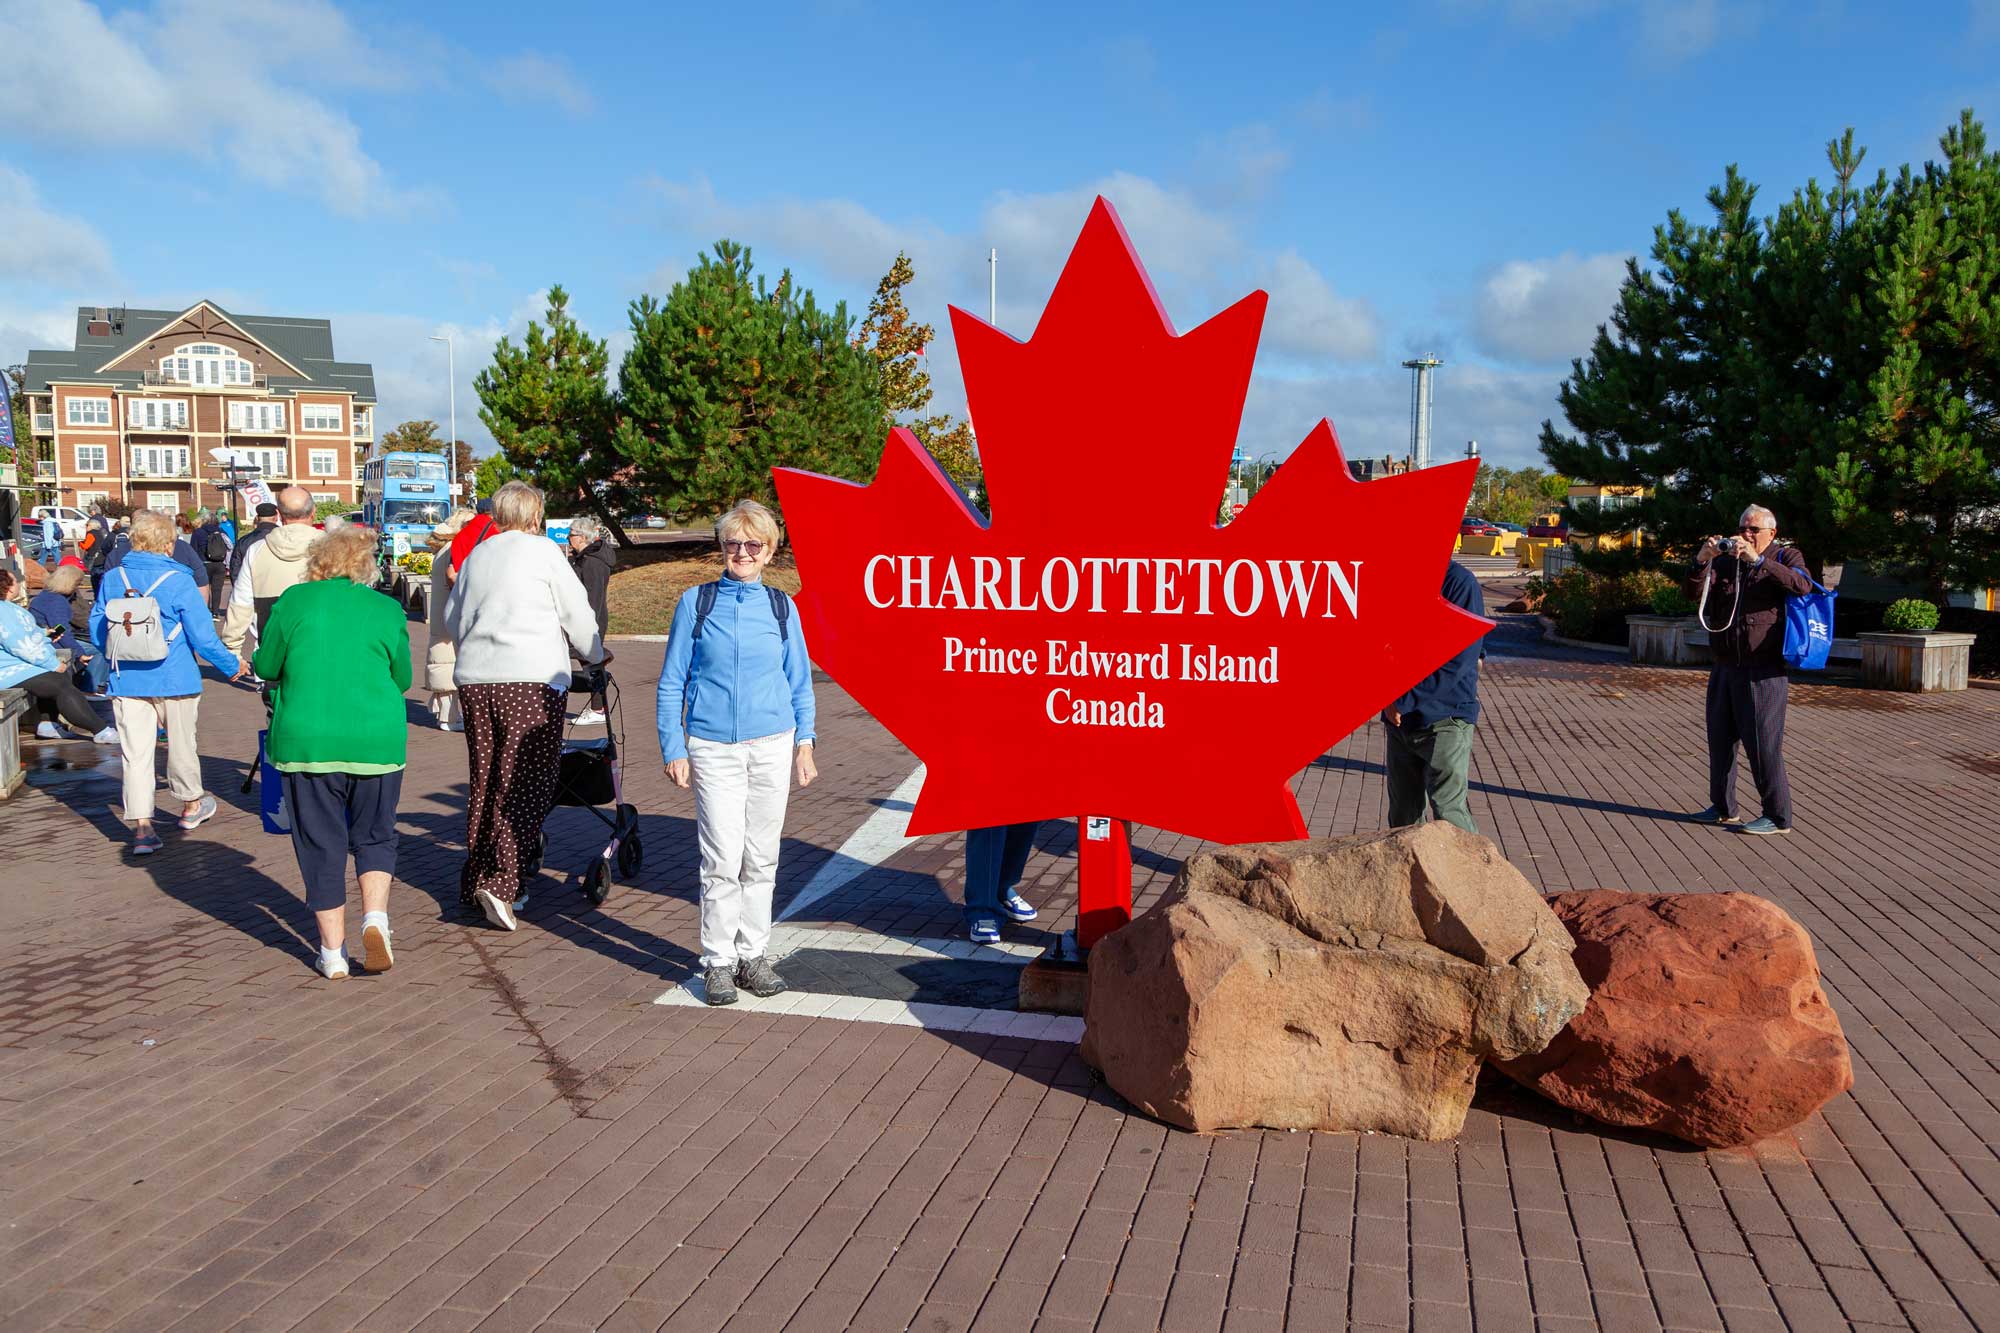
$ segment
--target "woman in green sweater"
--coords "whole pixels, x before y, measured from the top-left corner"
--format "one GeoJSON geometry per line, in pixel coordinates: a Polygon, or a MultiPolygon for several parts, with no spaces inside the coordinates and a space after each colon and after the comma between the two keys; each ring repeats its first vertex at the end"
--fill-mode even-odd
{"type": "Polygon", "coordinates": [[[252,665],[270,688],[274,712],[265,752],[282,777],[294,848],[322,939],[317,968],[330,980],[350,975],[344,946],[347,863],[352,854],[363,898],[363,951],[369,972],[385,971],[392,965],[387,900],[397,852],[396,814],[406,754],[405,692],[413,681],[406,615],[397,602],[375,591],[375,541],[365,528],[328,533],[311,547],[305,581],[289,589],[276,601],[252,665]]]}

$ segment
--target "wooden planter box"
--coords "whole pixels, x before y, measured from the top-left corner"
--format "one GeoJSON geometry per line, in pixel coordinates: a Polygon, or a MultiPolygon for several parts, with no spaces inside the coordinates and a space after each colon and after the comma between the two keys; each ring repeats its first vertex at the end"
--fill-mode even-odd
{"type": "Polygon", "coordinates": [[[29,698],[24,690],[11,687],[0,691],[0,800],[11,796],[24,782],[20,745],[19,728],[29,709],[29,698]]]}
{"type": "Polygon", "coordinates": [[[1690,636],[1699,630],[1694,618],[1648,614],[1631,614],[1626,617],[1630,659],[1635,664],[1675,666],[1705,665],[1709,659],[1705,634],[1701,635],[1699,644],[1690,636]]]}
{"type": "Polygon", "coordinates": [[[1870,632],[1860,634],[1864,678],[1868,687],[1909,692],[1964,691],[1968,686],[1970,650],[1976,638],[1971,633],[1935,632],[1925,633],[1870,632]]]}

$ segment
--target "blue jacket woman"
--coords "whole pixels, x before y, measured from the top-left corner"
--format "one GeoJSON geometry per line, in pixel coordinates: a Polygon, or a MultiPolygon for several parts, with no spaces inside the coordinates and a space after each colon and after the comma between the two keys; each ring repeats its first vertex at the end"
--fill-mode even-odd
{"type": "Polygon", "coordinates": [[[160,661],[118,663],[116,653],[108,653],[114,667],[107,681],[123,760],[125,814],[135,825],[134,855],[156,853],[162,845],[153,828],[156,741],[159,727],[167,731],[169,790],[184,806],[179,826],[190,831],[217,813],[217,802],[202,788],[196,732],[202,681],[196,653],[234,679],[248,669],[218,638],[205,602],[188,571],[170,555],[176,535],[169,515],[147,511],[132,520],[131,550],[98,588],[90,619],[90,638],[101,652],[117,629],[107,623],[106,605],[121,596],[150,595],[159,606],[161,631],[168,639],[168,652],[160,661]]]}
{"type": "Polygon", "coordinates": [[[776,519],[763,505],[744,500],[716,524],[725,559],[725,576],[716,583],[687,590],[676,607],[657,695],[659,737],[668,775],[679,787],[694,787],[701,858],[701,928],[705,997],[709,1004],[734,1003],[738,983],[761,997],[778,994],[786,987],[766,957],[783,820],[792,776],[804,787],[816,776],[814,753],[816,714],[811,681],[811,662],[793,603],[760,581],[779,541],[776,519]]]}
{"type": "Polygon", "coordinates": [[[16,577],[11,570],[0,565],[0,688],[20,688],[35,700],[40,716],[36,733],[43,739],[57,740],[66,738],[53,720],[58,714],[72,727],[103,744],[112,736],[62,667],[46,628],[26,609],[12,601],[16,577]]]}

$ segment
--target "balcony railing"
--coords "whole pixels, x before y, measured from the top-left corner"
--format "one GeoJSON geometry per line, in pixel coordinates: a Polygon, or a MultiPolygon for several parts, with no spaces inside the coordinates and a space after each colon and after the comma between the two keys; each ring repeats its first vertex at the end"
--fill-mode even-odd
{"type": "Polygon", "coordinates": [[[128,433],[161,434],[179,434],[183,435],[191,433],[190,425],[183,422],[168,422],[157,424],[133,421],[128,421],[126,429],[128,433]]]}
{"type": "Polygon", "coordinates": [[[154,469],[150,469],[145,466],[135,463],[130,470],[129,476],[140,479],[187,479],[192,477],[192,471],[189,467],[154,469]]]}
{"type": "Polygon", "coordinates": [[[255,374],[247,385],[243,382],[198,384],[189,379],[182,379],[157,370],[144,370],[142,374],[142,384],[151,387],[171,386],[177,388],[219,391],[251,388],[260,389],[269,388],[268,375],[255,374]]]}
{"type": "Polygon", "coordinates": [[[224,433],[229,437],[250,436],[284,436],[289,433],[285,424],[281,423],[268,427],[252,425],[230,425],[224,433]]]}
{"type": "Polygon", "coordinates": [[[33,433],[37,435],[52,435],[54,431],[54,413],[38,412],[33,414],[33,433]]]}

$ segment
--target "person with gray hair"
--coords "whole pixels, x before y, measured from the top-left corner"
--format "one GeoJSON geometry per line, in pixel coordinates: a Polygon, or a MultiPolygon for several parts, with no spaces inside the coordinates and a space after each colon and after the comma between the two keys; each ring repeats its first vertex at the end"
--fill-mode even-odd
{"type": "Polygon", "coordinates": [[[461,872],[460,901],[502,930],[516,930],[532,867],[537,863],[543,824],[554,802],[572,653],[594,666],[604,658],[602,636],[583,588],[560,550],[543,532],[544,498],[539,488],[519,480],[502,485],[492,498],[493,536],[477,544],[463,562],[446,603],[444,625],[457,650],[453,673],[467,741],[470,785],[467,806],[466,860],[461,872]]]}
{"type": "Polygon", "coordinates": [[[236,575],[221,633],[222,641],[232,652],[240,652],[253,629],[260,636],[280,595],[306,580],[307,556],[321,534],[313,525],[314,505],[309,493],[295,485],[278,491],[274,501],[279,525],[249,550],[236,575]]]}
{"type": "MultiPolygon", "coordinates": [[[[572,519],[568,537],[569,560],[584,588],[598,625],[600,636],[608,632],[608,584],[617,559],[615,543],[606,536],[602,522],[594,516],[584,515],[572,519]]],[[[606,701],[603,691],[591,694],[588,707],[577,715],[575,722],[583,726],[604,724],[606,720],[606,701]]]]}
{"type": "Polygon", "coordinates": [[[1813,581],[1801,554],[1792,545],[1776,545],[1777,520],[1771,510],[1754,504],[1743,511],[1736,534],[1706,538],[1684,583],[1687,595],[1698,599],[1700,622],[1708,632],[1712,658],[1706,697],[1711,806],[1695,820],[1733,827],[1751,836],[1789,833],[1793,822],[1783,748],[1788,701],[1788,671],[1783,657],[1786,599],[1812,591],[1813,581]],[[1760,817],[1745,824],[1737,815],[1734,798],[1736,750],[1741,744],[1762,804],[1760,817]]]}

